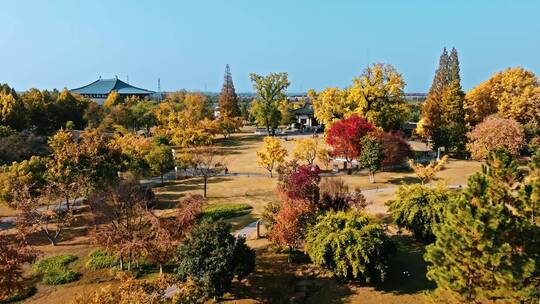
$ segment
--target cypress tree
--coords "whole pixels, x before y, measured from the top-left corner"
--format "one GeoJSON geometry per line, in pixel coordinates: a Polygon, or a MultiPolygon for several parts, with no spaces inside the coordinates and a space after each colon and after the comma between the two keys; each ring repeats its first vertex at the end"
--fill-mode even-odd
{"type": "Polygon", "coordinates": [[[499,151],[491,154],[490,159],[480,172],[469,178],[468,187],[459,198],[451,202],[445,210],[443,222],[435,227],[434,232],[436,242],[428,246],[424,258],[429,263],[427,277],[437,283],[439,294],[458,302],[477,303],[487,300],[499,299],[516,302],[527,297],[531,291],[527,287],[529,280],[534,277],[535,263],[532,255],[524,248],[522,235],[525,231],[519,217],[511,210],[515,198],[506,186],[512,181],[518,181],[520,176],[516,163],[503,152],[499,151]]]}
{"type": "Polygon", "coordinates": [[[457,51],[454,47],[449,55],[445,47],[439,61],[439,66],[436,71],[433,82],[422,110],[422,118],[427,134],[432,140],[435,149],[440,147],[451,148],[458,150],[463,150],[466,142],[466,131],[464,118],[465,114],[463,105],[464,103],[464,94],[461,87],[460,80],[460,71],[457,51]]]}
{"type": "Polygon", "coordinates": [[[241,116],[241,112],[238,103],[238,98],[235,90],[229,65],[227,63],[226,67],[223,86],[219,97],[218,104],[219,102],[220,111],[222,116],[235,117],[241,116]]]}
{"type": "Polygon", "coordinates": [[[439,60],[439,65],[436,71],[432,84],[425,102],[422,108],[422,119],[427,134],[432,140],[434,149],[438,149],[440,147],[445,146],[444,134],[442,133],[440,128],[443,124],[442,119],[442,104],[441,100],[443,92],[447,85],[448,73],[448,62],[449,60],[446,48],[444,48],[439,60]]]}
{"type": "MultiPolygon", "coordinates": [[[[456,81],[460,84],[460,71],[458,55],[457,50],[453,47],[448,58],[449,79],[448,80],[449,83],[456,81]]],[[[461,85],[460,88],[461,90],[461,85]]]]}

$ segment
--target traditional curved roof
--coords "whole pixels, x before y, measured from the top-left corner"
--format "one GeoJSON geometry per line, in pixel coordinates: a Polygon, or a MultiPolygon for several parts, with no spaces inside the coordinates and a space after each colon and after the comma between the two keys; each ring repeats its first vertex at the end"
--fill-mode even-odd
{"type": "Polygon", "coordinates": [[[308,98],[306,98],[303,106],[297,109],[293,110],[292,111],[293,114],[298,115],[312,115],[314,114],[314,110],[313,105],[310,99],[308,98]]]}
{"type": "Polygon", "coordinates": [[[122,81],[117,78],[109,79],[101,79],[101,78],[85,86],[76,88],[69,91],[80,94],[108,94],[113,90],[117,92],[121,95],[148,95],[156,92],[132,86],[122,81]]]}

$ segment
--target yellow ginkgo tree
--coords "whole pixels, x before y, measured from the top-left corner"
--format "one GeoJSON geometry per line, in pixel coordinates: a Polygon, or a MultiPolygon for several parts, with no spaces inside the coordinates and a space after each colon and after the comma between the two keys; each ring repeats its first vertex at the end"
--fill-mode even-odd
{"type": "Polygon", "coordinates": [[[278,164],[282,163],[287,155],[287,150],[283,146],[278,138],[269,136],[264,138],[263,145],[260,150],[256,151],[257,157],[257,161],[258,165],[264,168],[269,171],[271,178],[274,169],[278,164]]]}
{"type": "Polygon", "coordinates": [[[439,161],[433,161],[425,165],[414,162],[411,158],[408,162],[409,166],[411,167],[418,178],[422,184],[426,184],[434,178],[436,173],[443,169],[444,165],[448,162],[448,155],[444,155],[439,161]]]}

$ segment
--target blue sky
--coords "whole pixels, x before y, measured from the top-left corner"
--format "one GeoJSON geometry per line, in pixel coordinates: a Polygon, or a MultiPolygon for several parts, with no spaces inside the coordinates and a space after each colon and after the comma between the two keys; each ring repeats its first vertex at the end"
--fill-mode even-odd
{"type": "Polygon", "coordinates": [[[218,91],[221,86],[225,64],[230,64],[237,91],[252,91],[248,73],[288,72],[291,83],[289,91],[295,92],[334,86],[345,87],[371,62],[392,63],[403,75],[407,83],[406,92],[424,92],[428,90],[443,46],[456,47],[460,55],[463,86],[468,89],[489,77],[492,73],[510,66],[522,66],[536,73],[540,72],[540,1],[480,1],[420,1],[410,0],[362,1],[275,0],[109,1],[100,0],[84,1],[3,1],[0,10],[0,83],[6,82],[19,90],[31,88],[71,88],[87,84],[100,76],[107,78],[117,76],[125,80],[128,74],[131,84],[157,90],[157,77],[161,78],[162,89],[168,91],[180,89],[218,91]]]}

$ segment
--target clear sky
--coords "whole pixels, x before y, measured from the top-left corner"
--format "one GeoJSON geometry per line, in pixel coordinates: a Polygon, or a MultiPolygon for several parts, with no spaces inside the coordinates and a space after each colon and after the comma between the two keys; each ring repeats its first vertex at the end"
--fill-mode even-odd
{"type": "Polygon", "coordinates": [[[394,0],[377,1],[345,0],[276,0],[106,1],[102,0],[80,1],[29,1],[2,1],[0,9],[0,83],[6,82],[19,90],[35,87],[45,89],[83,86],[99,77],[110,78],[116,75],[124,81],[128,75],[131,84],[155,90],[160,76],[163,90],[169,91],[178,89],[220,91],[225,64],[230,64],[237,91],[252,91],[248,73],[289,72],[290,92],[305,91],[310,88],[321,89],[332,86],[345,87],[371,62],[391,63],[402,73],[407,83],[406,92],[426,92],[429,88],[442,48],[456,46],[460,56],[463,85],[467,90],[489,77],[492,73],[510,66],[521,66],[540,74],[540,0],[501,1],[497,0],[436,1],[394,0]]]}

